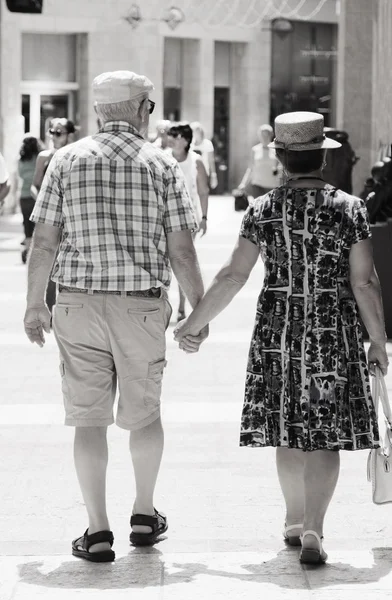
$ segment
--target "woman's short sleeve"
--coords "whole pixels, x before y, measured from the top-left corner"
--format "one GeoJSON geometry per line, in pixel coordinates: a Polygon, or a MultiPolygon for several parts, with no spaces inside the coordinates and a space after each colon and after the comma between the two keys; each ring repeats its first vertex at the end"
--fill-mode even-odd
{"type": "Polygon", "coordinates": [[[257,231],[255,223],[254,210],[254,206],[249,206],[243,218],[239,234],[241,238],[242,237],[250,241],[256,245],[258,245],[257,231]]]}
{"type": "Polygon", "coordinates": [[[352,214],[352,238],[351,243],[354,244],[371,237],[371,232],[368,212],[364,201],[358,199],[353,203],[352,214]]]}

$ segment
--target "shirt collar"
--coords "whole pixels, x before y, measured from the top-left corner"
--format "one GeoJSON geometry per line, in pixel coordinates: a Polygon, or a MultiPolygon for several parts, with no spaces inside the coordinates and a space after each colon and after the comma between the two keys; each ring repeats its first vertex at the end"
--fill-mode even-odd
{"type": "Polygon", "coordinates": [[[119,120],[121,121],[110,121],[105,123],[104,126],[99,129],[100,132],[114,132],[123,131],[128,132],[142,139],[144,139],[140,133],[134,126],[127,122],[119,120]]]}

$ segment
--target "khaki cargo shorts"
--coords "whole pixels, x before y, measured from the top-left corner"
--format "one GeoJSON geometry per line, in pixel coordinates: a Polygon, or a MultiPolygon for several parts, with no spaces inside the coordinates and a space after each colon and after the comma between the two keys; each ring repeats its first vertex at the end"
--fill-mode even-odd
{"type": "Polygon", "coordinates": [[[60,291],[54,311],[53,329],[60,352],[60,368],[66,417],[65,424],[71,426],[107,426],[114,423],[114,404],[118,385],[119,397],[115,424],[126,430],[137,430],[154,422],[160,415],[160,401],[163,372],[166,365],[166,345],[165,332],[169,324],[172,310],[165,290],[161,288],[161,297],[142,297],[106,294],[94,294],[60,291]]]}

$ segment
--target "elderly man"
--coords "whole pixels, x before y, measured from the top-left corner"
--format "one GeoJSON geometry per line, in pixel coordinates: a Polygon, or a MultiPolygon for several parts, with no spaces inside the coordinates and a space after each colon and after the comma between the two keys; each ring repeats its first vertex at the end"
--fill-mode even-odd
{"type": "Polygon", "coordinates": [[[128,71],[116,71],[98,76],[93,83],[96,112],[103,126],[99,132],[56,152],[48,168],[32,217],[36,225],[30,262],[25,330],[31,342],[44,346],[44,332],[49,332],[50,315],[44,303],[45,285],[55,257],[52,279],[59,284],[59,294],[54,316],[53,328],[60,352],[62,384],[67,425],[75,427],[74,457],[76,470],[90,521],[85,534],[72,542],[72,555],[96,562],[114,561],[113,538],[106,510],[105,486],[108,457],[107,426],[113,423],[113,405],[118,384],[119,394],[116,425],[130,431],[130,447],[136,483],[136,497],[132,511],[130,541],[135,545],[152,545],[167,528],[167,518],[154,508],[153,496],[163,450],[163,433],[160,415],[160,398],[165,359],[165,331],[170,321],[171,309],[167,296],[172,268],[193,307],[203,296],[203,284],[191,233],[198,227],[183,176],[175,160],[144,140],[154,103],[148,98],[153,86],[147,78],[128,71]]]}

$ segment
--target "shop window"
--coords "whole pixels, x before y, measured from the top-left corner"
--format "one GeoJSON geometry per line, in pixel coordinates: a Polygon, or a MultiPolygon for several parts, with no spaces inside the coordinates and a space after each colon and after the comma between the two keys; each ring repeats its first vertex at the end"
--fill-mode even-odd
{"type": "Polygon", "coordinates": [[[318,112],[324,115],[326,126],[331,126],[334,119],[334,109],[335,101],[334,94],[336,74],[337,40],[337,27],[331,24],[304,22],[291,22],[292,27],[286,31],[273,31],[272,36],[271,102],[271,123],[279,113],[302,110],[318,112]]]}

